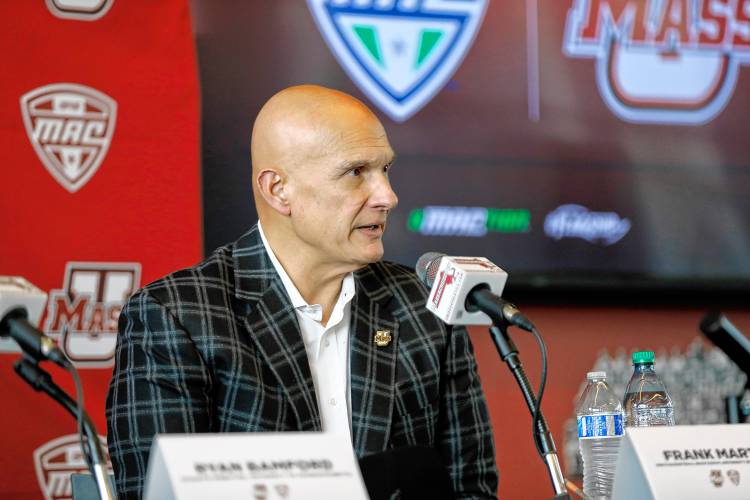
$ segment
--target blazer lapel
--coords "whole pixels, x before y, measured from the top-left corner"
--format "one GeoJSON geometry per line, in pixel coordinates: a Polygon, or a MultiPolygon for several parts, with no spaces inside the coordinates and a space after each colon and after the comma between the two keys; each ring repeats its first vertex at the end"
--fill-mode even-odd
{"type": "Polygon", "coordinates": [[[350,351],[352,424],[353,443],[357,456],[385,450],[389,440],[392,415],[398,338],[398,325],[388,305],[392,297],[392,293],[375,275],[370,266],[355,273],[356,291],[351,310],[350,351]],[[392,337],[386,345],[376,345],[375,336],[379,330],[392,337]]]}
{"type": "Polygon", "coordinates": [[[318,431],[322,430],[308,358],[295,313],[281,281],[266,252],[256,226],[237,241],[233,250],[235,265],[235,295],[246,303],[245,327],[288,398],[298,423],[298,431],[318,431]]]}

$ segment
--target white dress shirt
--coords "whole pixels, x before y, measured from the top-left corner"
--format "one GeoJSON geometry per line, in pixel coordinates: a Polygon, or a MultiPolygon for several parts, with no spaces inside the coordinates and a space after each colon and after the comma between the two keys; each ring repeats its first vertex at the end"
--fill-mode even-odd
{"type": "Polygon", "coordinates": [[[265,236],[260,222],[257,222],[260,236],[271,261],[281,280],[296,312],[299,326],[305,346],[312,376],[323,430],[346,435],[351,439],[349,356],[349,338],[351,311],[351,303],[355,290],[353,274],[349,273],[344,277],[339,296],[326,326],[321,323],[323,312],[321,304],[309,305],[301,295],[272,250],[265,236]]]}

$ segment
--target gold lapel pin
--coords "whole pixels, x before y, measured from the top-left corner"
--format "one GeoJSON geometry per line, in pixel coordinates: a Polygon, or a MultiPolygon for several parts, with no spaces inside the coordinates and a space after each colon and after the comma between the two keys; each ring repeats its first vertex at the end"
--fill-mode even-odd
{"type": "Polygon", "coordinates": [[[375,334],[374,339],[375,344],[379,347],[385,347],[389,345],[392,339],[391,332],[390,330],[377,330],[375,334]]]}

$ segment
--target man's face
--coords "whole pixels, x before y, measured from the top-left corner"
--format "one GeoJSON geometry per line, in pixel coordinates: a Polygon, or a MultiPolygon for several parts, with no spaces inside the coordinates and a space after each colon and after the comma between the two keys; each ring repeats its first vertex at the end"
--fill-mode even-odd
{"type": "Polygon", "coordinates": [[[327,131],[317,154],[302,160],[308,163],[296,169],[289,177],[289,187],[292,225],[296,234],[308,248],[314,263],[337,266],[352,270],[381,259],[384,252],[382,240],[389,211],[395,207],[398,200],[390,185],[388,174],[394,155],[381,124],[374,116],[360,116],[356,120],[345,119],[332,131],[327,131]]]}

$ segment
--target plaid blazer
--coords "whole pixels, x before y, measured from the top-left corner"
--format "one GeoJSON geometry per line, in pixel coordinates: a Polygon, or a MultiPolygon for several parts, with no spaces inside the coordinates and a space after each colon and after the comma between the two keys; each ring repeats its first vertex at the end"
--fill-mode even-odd
{"type": "MultiPolygon", "coordinates": [[[[307,355],[292,305],[254,227],[233,244],[219,248],[202,263],[166,276],[136,292],[122,309],[113,374],[106,403],[109,448],[120,499],[141,497],[153,435],[160,433],[286,431],[320,431],[321,424],[307,355]]],[[[357,457],[410,444],[436,447],[447,465],[458,498],[495,498],[498,480],[490,421],[469,337],[465,328],[449,328],[425,309],[426,291],[407,267],[381,261],[355,272],[356,292],[352,302],[350,338],[352,437],[357,457]],[[393,340],[383,348],[373,342],[375,331],[389,329],[393,340]]]]}

